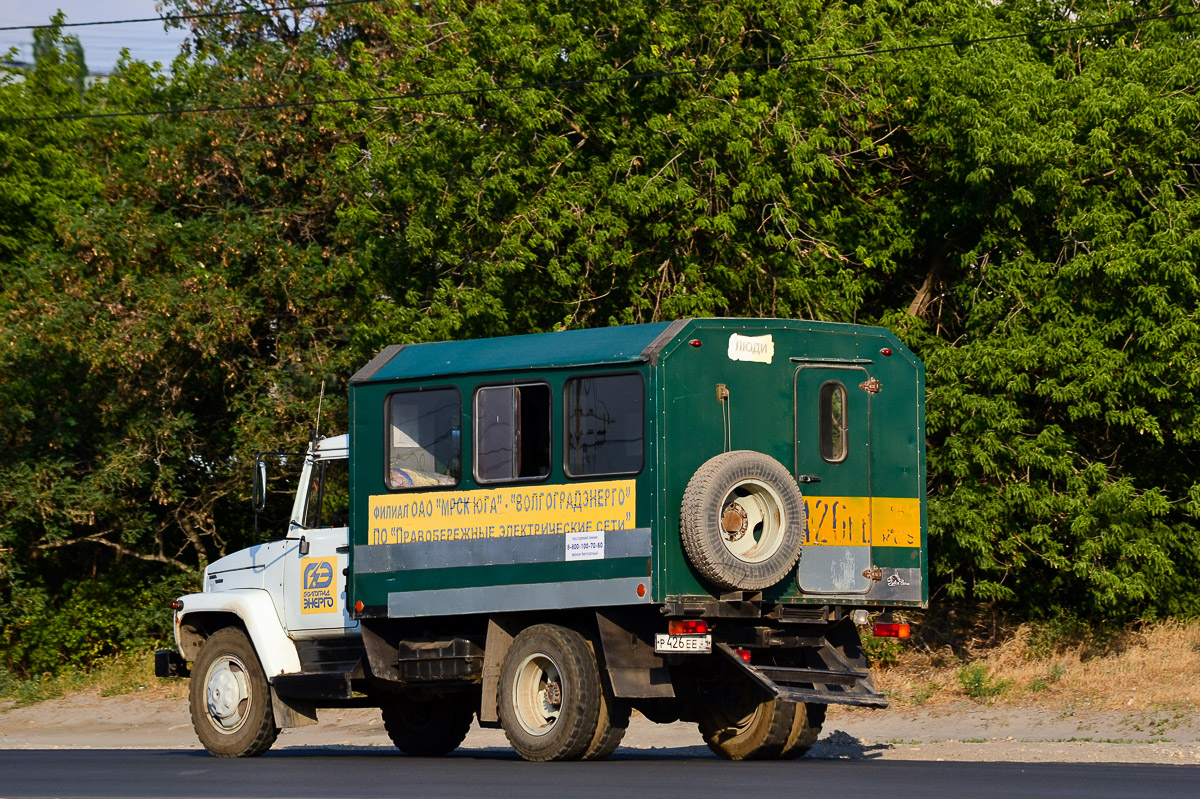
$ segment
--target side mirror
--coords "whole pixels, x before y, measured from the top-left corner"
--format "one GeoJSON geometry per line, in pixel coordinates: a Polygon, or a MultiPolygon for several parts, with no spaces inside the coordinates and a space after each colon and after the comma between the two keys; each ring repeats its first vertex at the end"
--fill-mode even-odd
{"type": "Polygon", "coordinates": [[[256,514],[260,513],[264,510],[266,505],[267,483],[267,467],[265,461],[258,457],[255,462],[254,478],[252,496],[252,505],[256,514]]]}

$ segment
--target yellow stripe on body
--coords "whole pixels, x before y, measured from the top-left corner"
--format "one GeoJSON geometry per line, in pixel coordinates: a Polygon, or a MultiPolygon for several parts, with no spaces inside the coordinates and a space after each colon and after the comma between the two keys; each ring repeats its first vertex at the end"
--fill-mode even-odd
{"type": "Polygon", "coordinates": [[[879,546],[916,547],[920,545],[920,499],[914,498],[860,497],[805,497],[808,520],[808,528],[804,546],[848,546],[852,547],[879,546]]]}

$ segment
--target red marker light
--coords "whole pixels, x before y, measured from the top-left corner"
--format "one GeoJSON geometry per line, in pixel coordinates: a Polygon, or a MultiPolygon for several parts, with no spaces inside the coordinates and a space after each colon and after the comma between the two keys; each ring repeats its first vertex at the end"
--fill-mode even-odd
{"type": "Polygon", "coordinates": [[[902,639],[906,639],[910,638],[911,632],[909,624],[905,623],[875,622],[873,629],[874,636],[879,637],[890,637],[902,639]]]}
{"type": "Polygon", "coordinates": [[[892,349],[884,347],[879,352],[884,356],[892,356],[892,349]]]}
{"type": "Polygon", "coordinates": [[[750,650],[744,649],[735,649],[734,652],[746,662],[749,663],[751,662],[751,654],[750,650]]]}
{"type": "Polygon", "coordinates": [[[184,605],[183,600],[172,600],[169,604],[170,609],[174,611],[179,611],[183,609],[184,605]]]}
{"type": "Polygon", "coordinates": [[[697,348],[702,347],[702,342],[697,339],[693,339],[688,342],[690,346],[697,348]]]}
{"type": "Polygon", "coordinates": [[[364,603],[360,600],[355,603],[354,608],[356,612],[362,612],[364,608],[364,603]]]}
{"type": "Polygon", "coordinates": [[[643,584],[638,584],[636,591],[638,597],[644,597],[646,594],[646,586],[643,584]]]}
{"type": "Polygon", "coordinates": [[[670,635],[705,634],[708,632],[706,620],[694,619],[692,620],[673,620],[669,621],[668,628],[670,635]]]}

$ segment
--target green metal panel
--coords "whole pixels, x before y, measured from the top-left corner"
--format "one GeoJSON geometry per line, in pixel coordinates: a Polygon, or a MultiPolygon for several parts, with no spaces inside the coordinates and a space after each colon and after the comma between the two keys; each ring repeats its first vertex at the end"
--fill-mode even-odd
{"type": "MultiPolygon", "coordinates": [[[[638,501],[631,528],[650,528],[651,520],[646,509],[653,503],[654,446],[648,445],[643,468],[640,474],[572,480],[566,476],[561,455],[563,446],[561,399],[567,379],[583,375],[641,373],[648,384],[644,357],[632,362],[624,356],[612,358],[612,365],[552,368],[539,366],[501,371],[494,364],[482,363],[480,372],[455,374],[430,378],[385,379],[380,376],[351,385],[351,579],[348,583],[348,600],[351,605],[361,600],[366,607],[387,607],[389,596],[398,591],[422,591],[437,586],[448,588],[493,584],[493,578],[513,585],[623,577],[650,576],[648,559],[619,559],[571,564],[515,563],[506,566],[429,570],[399,574],[366,574],[355,571],[355,553],[367,545],[371,495],[419,498],[497,489],[496,485],[476,483],[471,469],[473,436],[472,397],[477,387],[514,382],[545,381],[554,397],[550,473],[545,479],[506,484],[537,488],[569,487],[584,483],[635,483],[638,501]],[[388,396],[395,391],[456,387],[462,398],[460,421],[463,465],[461,480],[456,486],[393,492],[385,485],[386,463],[384,411],[388,396]]],[[[648,346],[655,338],[644,334],[637,339],[648,346]]],[[[651,426],[648,422],[645,434],[649,442],[651,426]]],[[[658,325],[641,328],[665,329],[658,325]]]]}
{"type": "MultiPolygon", "coordinates": [[[[873,549],[871,566],[916,571],[916,583],[902,599],[888,599],[885,594],[804,595],[791,578],[763,592],[765,598],[804,602],[843,601],[862,604],[914,604],[927,599],[924,529],[923,373],[919,362],[888,330],[861,326],[786,320],[693,320],[666,345],[654,369],[662,452],[655,543],[655,599],[661,601],[677,596],[716,595],[689,564],[679,539],[681,509],[679,503],[689,480],[706,460],[727,450],[748,449],[770,454],[797,475],[805,473],[796,461],[793,377],[799,364],[860,367],[879,379],[884,388],[872,400],[872,412],[888,429],[873,426],[869,465],[858,458],[861,470],[872,475],[869,496],[912,499],[919,509],[919,542],[909,546],[878,546],[873,549]],[[775,351],[770,363],[733,361],[727,347],[732,333],[753,337],[771,335],[775,351]],[[718,383],[729,390],[728,414],[717,397],[718,383]]],[[[804,484],[805,494],[818,497],[849,489],[843,485],[804,484]]],[[[807,408],[816,398],[796,398],[807,408]]]]}

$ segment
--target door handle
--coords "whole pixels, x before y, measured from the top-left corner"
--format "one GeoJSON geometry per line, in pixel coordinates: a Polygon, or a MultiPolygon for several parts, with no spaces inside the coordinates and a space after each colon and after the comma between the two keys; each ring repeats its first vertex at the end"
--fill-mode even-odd
{"type": "Polygon", "coordinates": [[[797,478],[798,483],[804,484],[821,482],[821,478],[819,476],[811,475],[799,475],[797,478]]]}

